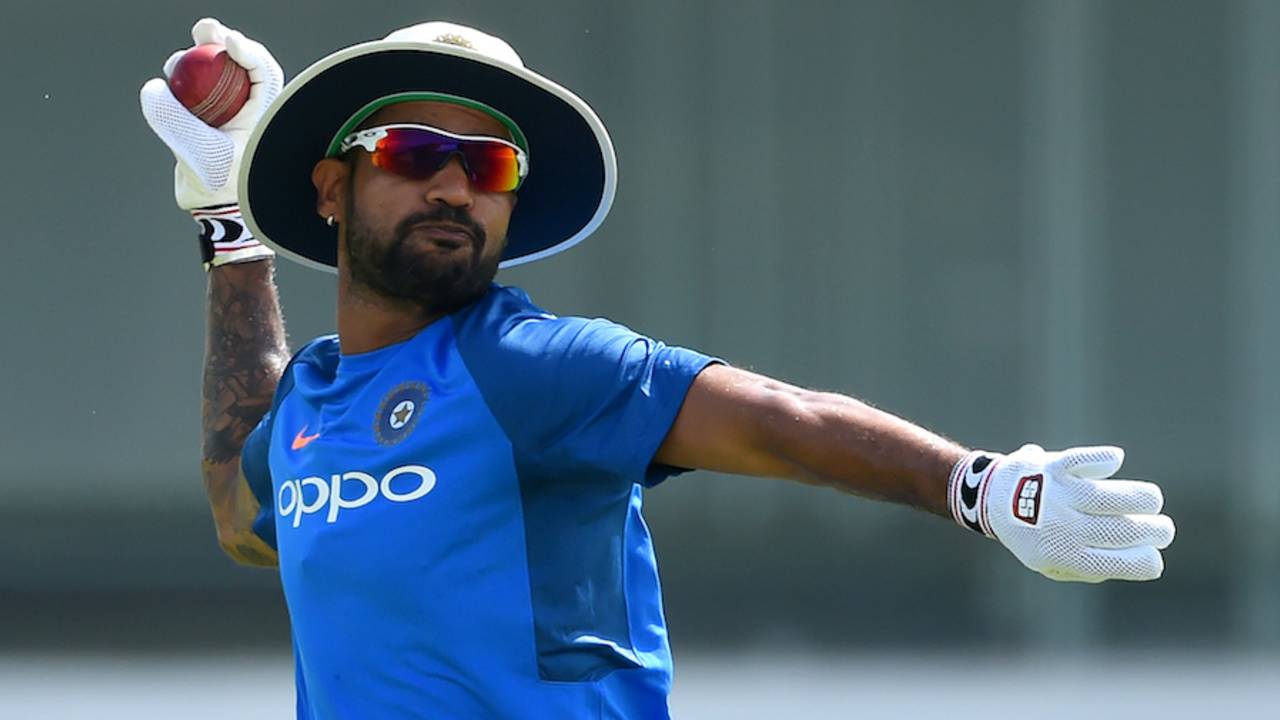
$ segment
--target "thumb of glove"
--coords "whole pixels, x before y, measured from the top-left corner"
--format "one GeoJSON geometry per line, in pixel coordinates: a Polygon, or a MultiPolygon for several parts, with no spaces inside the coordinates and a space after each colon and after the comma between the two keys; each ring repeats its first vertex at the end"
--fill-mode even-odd
{"type": "Polygon", "coordinates": [[[1052,472],[1063,472],[1085,479],[1102,479],[1110,477],[1119,470],[1124,461],[1125,455],[1123,448],[1112,446],[1089,446],[1072,448],[1059,452],[1057,458],[1050,463],[1048,469],[1052,472]]]}
{"type": "Polygon", "coordinates": [[[228,184],[232,157],[234,150],[233,142],[223,132],[209,126],[192,115],[174,96],[164,80],[154,78],[143,85],[140,94],[142,112],[148,124],[155,133],[170,149],[181,164],[209,191],[218,191],[228,184]]]}

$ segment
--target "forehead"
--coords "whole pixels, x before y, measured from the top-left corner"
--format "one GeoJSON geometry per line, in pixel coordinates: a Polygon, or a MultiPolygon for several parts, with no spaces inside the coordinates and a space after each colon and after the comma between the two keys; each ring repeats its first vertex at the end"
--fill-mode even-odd
{"type": "Polygon", "coordinates": [[[503,124],[483,111],[449,103],[433,101],[412,101],[393,104],[379,110],[363,122],[360,128],[395,123],[417,123],[429,125],[460,134],[488,135],[509,139],[509,133],[503,124]]]}

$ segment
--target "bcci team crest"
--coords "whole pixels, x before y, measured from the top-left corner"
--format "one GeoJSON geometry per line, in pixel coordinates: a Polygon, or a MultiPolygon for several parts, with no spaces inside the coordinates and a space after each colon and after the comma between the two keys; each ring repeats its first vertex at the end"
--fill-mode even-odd
{"type": "Polygon", "coordinates": [[[380,445],[392,445],[398,443],[407,437],[415,427],[429,397],[429,389],[425,383],[415,381],[403,383],[395,387],[383,398],[375,417],[374,435],[380,445]]]}

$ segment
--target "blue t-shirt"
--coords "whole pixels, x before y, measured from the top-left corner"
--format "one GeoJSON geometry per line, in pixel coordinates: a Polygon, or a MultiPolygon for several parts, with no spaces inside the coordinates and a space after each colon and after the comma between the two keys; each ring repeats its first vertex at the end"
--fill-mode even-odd
{"type": "Polygon", "coordinates": [[[254,530],[276,549],[293,632],[299,718],[556,718],[665,718],[672,671],[653,547],[641,514],[641,489],[678,471],[651,463],[696,375],[713,360],[702,354],[656,342],[605,320],[555,317],[534,306],[522,291],[495,285],[480,301],[430,325],[408,341],[359,355],[341,355],[335,336],[316,339],[295,356],[280,382],[272,410],[248,439],[242,454],[244,473],[263,508],[254,530]]]}

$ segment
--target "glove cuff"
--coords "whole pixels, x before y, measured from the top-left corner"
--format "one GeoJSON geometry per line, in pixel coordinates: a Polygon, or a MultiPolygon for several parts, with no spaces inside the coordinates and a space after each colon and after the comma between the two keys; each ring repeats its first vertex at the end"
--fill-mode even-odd
{"type": "Polygon", "coordinates": [[[995,540],[986,504],[992,478],[999,463],[1004,459],[1004,455],[976,449],[965,456],[952,469],[948,483],[948,502],[954,519],[961,526],[995,540]]]}
{"type": "Polygon", "coordinates": [[[237,204],[201,208],[191,211],[193,219],[200,228],[199,239],[201,256],[206,272],[221,265],[253,261],[273,257],[274,251],[260,243],[251,233],[245,224],[237,204]]]}

